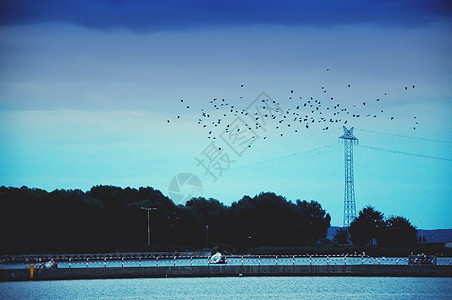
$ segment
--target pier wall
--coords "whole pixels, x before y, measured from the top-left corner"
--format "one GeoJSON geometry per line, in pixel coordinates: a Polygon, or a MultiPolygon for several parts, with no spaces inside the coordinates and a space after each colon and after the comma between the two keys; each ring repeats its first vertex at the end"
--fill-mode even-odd
{"type": "Polygon", "coordinates": [[[114,278],[153,278],[176,277],[215,277],[238,276],[373,276],[406,277],[452,277],[452,266],[446,266],[382,265],[310,265],[312,266],[300,265],[291,266],[289,265],[271,266],[267,265],[261,266],[242,266],[213,265],[209,266],[144,267],[133,267],[85,268],[35,269],[33,273],[33,279],[30,278],[30,269],[0,269],[0,281],[48,280],[89,279],[114,278]]]}

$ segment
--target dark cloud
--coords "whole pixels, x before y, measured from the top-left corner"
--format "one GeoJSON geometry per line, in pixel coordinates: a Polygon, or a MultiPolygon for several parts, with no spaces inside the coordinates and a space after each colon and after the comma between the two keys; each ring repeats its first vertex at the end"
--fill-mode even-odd
{"type": "Polygon", "coordinates": [[[216,0],[167,0],[163,1],[127,0],[0,0],[0,25],[17,24],[29,24],[51,22],[65,22],[87,27],[103,29],[121,28],[150,31],[199,27],[251,24],[265,24],[331,26],[343,24],[370,23],[385,26],[416,26],[432,22],[452,19],[452,1],[448,0],[332,0],[216,0]]]}

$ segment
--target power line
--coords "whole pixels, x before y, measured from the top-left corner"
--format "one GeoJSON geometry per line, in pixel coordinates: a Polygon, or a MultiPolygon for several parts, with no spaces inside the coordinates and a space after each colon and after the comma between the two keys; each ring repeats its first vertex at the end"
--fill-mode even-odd
{"type": "Polygon", "coordinates": [[[422,158],[433,159],[441,160],[446,161],[452,161],[452,159],[435,156],[426,155],[408,152],[401,151],[389,149],[382,148],[370,146],[368,146],[360,144],[359,147],[361,147],[373,150],[383,151],[392,153],[399,154],[414,156],[422,158]]]}
{"type": "MultiPolygon", "coordinates": [[[[273,167],[275,162],[282,160],[298,157],[301,159],[311,157],[336,148],[337,146],[334,144],[329,144],[306,151],[291,154],[270,159],[265,160],[258,162],[253,163],[240,167],[232,169],[225,170],[224,174],[221,175],[221,178],[243,174],[258,171],[262,169],[267,169],[273,167]]],[[[211,178],[206,174],[199,176],[201,178],[211,178]]]]}
{"type": "Polygon", "coordinates": [[[369,132],[378,134],[385,135],[393,136],[406,138],[413,139],[429,141],[444,143],[452,143],[452,141],[448,141],[444,140],[435,139],[420,137],[416,137],[403,135],[397,134],[380,132],[372,130],[360,129],[356,128],[356,130],[357,130],[365,132],[369,132]]]}

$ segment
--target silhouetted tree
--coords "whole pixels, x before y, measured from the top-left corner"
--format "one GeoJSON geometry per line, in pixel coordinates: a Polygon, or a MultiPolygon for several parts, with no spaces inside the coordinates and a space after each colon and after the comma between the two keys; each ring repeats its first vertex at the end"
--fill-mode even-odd
{"type": "Polygon", "coordinates": [[[340,228],[335,234],[333,238],[333,241],[339,244],[348,244],[349,233],[347,228],[340,228]]]}
{"type": "Polygon", "coordinates": [[[299,209],[299,216],[301,220],[299,228],[302,233],[303,242],[306,240],[314,244],[321,238],[325,238],[327,234],[330,224],[331,218],[321,206],[318,202],[314,201],[303,201],[297,200],[297,206],[299,209]]]}
{"type": "MultiPolygon", "coordinates": [[[[191,209],[193,212],[199,216],[204,229],[206,230],[206,226],[208,226],[208,230],[209,240],[210,243],[224,243],[229,240],[228,233],[231,229],[231,225],[230,212],[229,208],[222,203],[217,200],[213,199],[206,199],[202,197],[197,198],[193,198],[186,202],[186,207],[191,209]]],[[[203,232],[206,234],[206,243],[207,241],[207,232],[203,232]]]]}
{"type": "Polygon", "coordinates": [[[253,198],[246,196],[236,203],[233,203],[231,207],[233,219],[232,229],[234,230],[234,236],[237,238],[236,243],[244,245],[273,245],[277,246],[286,245],[300,245],[307,242],[314,243],[320,238],[325,237],[330,224],[330,216],[322,209],[320,204],[314,201],[309,202],[297,200],[297,204],[287,201],[284,197],[275,195],[274,193],[262,193],[253,198]]]}
{"type": "Polygon", "coordinates": [[[353,243],[359,245],[364,245],[370,242],[375,238],[378,241],[380,237],[381,229],[385,226],[383,213],[376,210],[371,206],[367,206],[362,210],[359,213],[358,217],[351,223],[349,228],[350,238],[353,243]]]}
{"type": "Polygon", "coordinates": [[[381,237],[379,241],[379,245],[387,247],[408,248],[415,246],[417,239],[417,230],[406,218],[398,216],[394,216],[387,219],[384,226],[381,237]]]}

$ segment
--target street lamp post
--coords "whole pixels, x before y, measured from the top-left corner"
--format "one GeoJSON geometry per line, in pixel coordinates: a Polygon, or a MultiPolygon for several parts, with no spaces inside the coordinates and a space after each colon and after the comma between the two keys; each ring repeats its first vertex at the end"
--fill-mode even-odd
{"type": "Polygon", "coordinates": [[[206,232],[206,247],[208,250],[209,246],[209,239],[208,237],[209,225],[207,225],[205,226],[206,232]]]}
{"type": "Polygon", "coordinates": [[[420,224],[421,229],[420,227],[421,233],[421,243],[424,243],[424,238],[423,231],[422,226],[423,228],[422,220],[419,220],[420,224]]]}
{"type": "Polygon", "coordinates": [[[151,240],[150,235],[150,211],[152,210],[156,210],[156,208],[151,208],[141,207],[142,210],[146,210],[147,212],[147,229],[148,227],[147,234],[148,242],[148,246],[150,249],[150,244],[151,240]]]}

